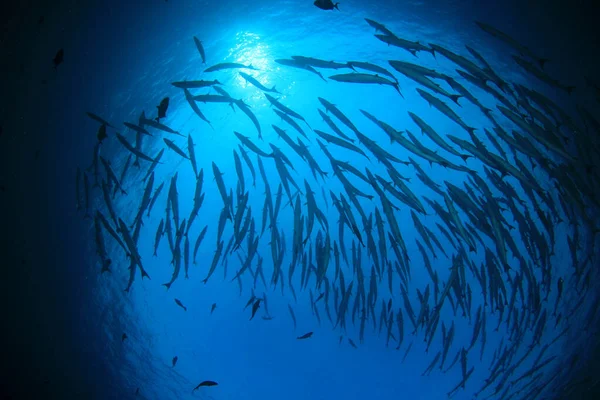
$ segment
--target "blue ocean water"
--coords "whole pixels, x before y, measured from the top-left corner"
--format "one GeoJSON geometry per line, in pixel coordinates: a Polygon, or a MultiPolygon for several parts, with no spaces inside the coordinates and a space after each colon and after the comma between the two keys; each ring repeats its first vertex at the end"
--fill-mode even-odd
{"type": "MultiPolygon", "coordinates": [[[[508,132],[515,128],[496,109],[497,100],[460,77],[456,65],[440,54],[419,52],[417,56],[377,40],[364,18],[375,19],[403,39],[436,44],[472,60],[465,44],[477,50],[503,80],[541,92],[573,118],[595,144],[594,127],[582,121],[575,104],[582,104],[597,116],[598,102],[583,76],[594,76],[593,59],[578,51],[586,45],[548,34],[551,18],[532,22],[530,11],[460,3],[340,3],[340,11],[321,11],[309,2],[248,3],[170,2],[120,9],[118,5],[95,5],[84,9],[73,7],[59,19],[66,25],[78,23],[77,34],[39,36],[40,49],[52,41],[65,49],[65,61],[56,69],[28,66],[20,106],[41,117],[47,113],[53,140],[41,147],[48,179],[37,185],[39,197],[53,196],[53,238],[40,237],[69,252],[68,280],[53,286],[69,293],[65,314],[77,314],[66,337],[88,372],[83,398],[213,399],[296,398],[443,399],[474,368],[465,385],[451,397],[471,400],[492,375],[493,383],[477,398],[552,398],[573,389],[571,372],[591,357],[597,320],[595,225],[597,217],[597,175],[574,162],[587,187],[579,188],[586,203],[584,219],[570,196],[575,217],[566,216],[556,193],[566,182],[555,182],[540,167],[529,169],[537,184],[553,197],[557,213],[540,204],[553,226],[551,237],[523,188],[514,177],[505,177],[529,214],[530,227],[544,238],[522,240],[521,228],[509,209],[500,210],[506,220],[503,235],[514,239],[519,255],[536,271],[530,278],[511,249],[506,251],[510,272],[503,271],[494,241],[475,227],[470,231],[478,251],[458,251],[435,225],[444,223],[425,198],[445,206],[444,198],[421,182],[412,164],[392,163],[412,193],[424,203],[426,214],[414,214],[442,244],[430,250],[415,226],[410,207],[384,192],[398,209],[393,211],[409,255],[410,278],[403,284],[389,240],[385,246],[393,270],[390,284],[387,264],[374,283],[378,294],[372,313],[363,306],[351,317],[362,269],[365,294],[374,292],[369,281],[374,260],[347,226],[343,234],[349,262],[339,261],[346,284],[342,290],[333,252],[328,263],[329,299],[310,304],[325,290],[312,275],[305,289],[300,288],[301,262],[297,265],[292,282],[297,296],[291,294],[288,269],[292,259],[296,189],[289,198],[284,190],[276,229],[284,239],[283,279],[273,285],[272,231],[269,225],[260,238],[257,256],[261,256],[266,286],[249,271],[232,281],[246,256],[246,240],[239,251],[224,256],[208,281],[204,283],[217,246],[217,227],[223,203],[213,177],[212,162],[219,166],[226,186],[238,201],[234,149],[241,156],[236,130],[267,152],[275,145],[291,160],[290,173],[300,189],[301,214],[308,218],[304,180],[310,185],[329,226],[328,230],[317,221],[302,251],[316,256],[318,231],[341,247],[338,225],[340,216],[329,194],[348,197],[311,128],[333,133],[319,115],[320,97],[336,105],[356,126],[358,130],[401,161],[413,159],[444,192],[448,182],[463,189],[468,175],[419,158],[391,139],[359,110],[365,111],[400,131],[410,131],[423,145],[456,164],[472,169],[488,183],[499,202],[506,197],[488,178],[482,162],[474,157],[465,162],[440,148],[415,125],[408,112],[416,113],[441,135],[470,140],[466,131],[426,102],[415,89],[422,87],[391,68],[388,59],[414,63],[453,77],[490,109],[508,132]],[[117,243],[103,231],[112,271],[101,273],[93,222],[73,207],[76,169],[86,170],[92,161],[98,123],[84,115],[87,110],[104,117],[133,144],[136,136],[123,122],[137,123],[142,110],[150,118],[165,95],[171,98],[166,118],[160,120],[185,137],[150,130],[155,137],[143,137],[141,150],[152,157],[165,147],[164,136],[187,152],[187,135],[192,135],[198,166],[204,173],[204,203],[188,235],[192,248],[204,225],[208,230],[186,278],[183,269],[169,290],[164,285],[173,275],[172,256],[165,235],[153,257],[156,228],[165,216],[170,181],[176,172],[180,220],[189,216],[197,183],[190,162],[167,148],[156,170],[154,188],[165,182],[160,197],[141,227],[137,247],[150,280],[137,275],[128,293],[129,259],[117,243]],[[311,72],[279,65],[275,60],[299,55],[327,60],[371,62],[390,70],[398,80],[402,96],[392,86],[326,82],[311,72]],[[541,83],[513,62],[514,50],[479,29],[473,20],[485,21],[507,32],[549,60],[545,70],[562,83],[578,87],[573,95],[541,83]],[[262,141],[250,119],[235,105],[197,103],[211,124],[199,119],[172,81],[218,79],[230,96],[247,104],[261,124],[262,141]],[[430,344],[423,324],[414,334],[402,290],[416,312],[431,316],[451,276],[452,256],[463,255],[462,295],[450,294],[456,304],[444,303],[430,344]],[[280,102],[307,119],[299,122],[308,140],[279,118],[262,91],[247,83],[235,68],[206,74],[203,69],[221,62],[251,64],[257,71],[244,70],[268,87],[276,86],[280,102]],[[315,180],[307,164],[276,134],[272,124],[304,142],[327,177],[315,180]],[[514,323],[483,300],[501,281],[507,291],[500,299],[508,304],[514,292],[520,322],[514,323]],[[455,331],[444,366],[458,360],[446,373],[436,365],[428,376],[423,374],[444,346],[442,331],[455,331]],[[482,284],[472,269],[490,265],[489,248],[500,272],[498,281],[482,284]],[[484,345],[481,337],[463,359],[460,350],[470,346],[479,306],[486,320],[484,345]],[[338,326],[336,309],[350,283],[354,284],[344,330],[338,326]],[[550,266],[530,256],[530,242],[548,244],[550,266]],[[390,301],[394,316],[390,344],[380,314],[390,301]],[[254,319],[244,307],[253,294],[264,299],[254,319]],[[565,278],[559,305],[562,321],[553,316],[559,278],[565,278]],[[201,38],[208,60],[203,64],[192,37],[201,38]],[[403,340],[398,349],[397,311],[403,312],[403,340]],[[43,111],[32,106],[36,95],[50,100],[43,111]],[[574,278],[574,259],[583,264],[584,274],[574,278]],[[437,275],[438,291],[425,266],[428,261],[437,275]],[[529,300],[540,292],[539,309],[531,310],[529,300]],[[359,326],[362,312],[369,314],[363,335],[359,326]],[[194,388],[204,380],[218,381],[218,386],[194,388]],[[521,340],[513,340],[519,326],[525,327],[521,340]],[[360,263],[354,262],[352,247],[360,250],[360,263]],[[541,326],[540,342],[534,345],[534,331],[541,326]],[[540,370],[529,371],[547,360],[552,360],[540,370]],[[521,278],[523,291],[512,289],[521,278]],[[296,329],[287,306],[295,311],[296,329]],[[579,56],[576,64],[565,48],[579,56]],[[296,338],[313,331],[309,340],[296,338]],[[66,229],[55,221],[74,225],[66,229]]],[[[140,161],[140,168],[130,167],[121,183],[128,194],[113,197],[115,212],[131,225],[142,198],[148,162],[140,161]]],[[[245,188],[258,236],[261,231],[265,188],[254,153],[246,149],[256,171],[256,184],[242,159],[245,188]]],[[[461,98],[459,107],[442,98],[475,132],[489,152],[499,153],[483,132],[494,127],[478,107],[461,98]]],[[[371,160],[330,144],[326,147],[336,159],[389,180],[387,168],[362,146],[371,160]]],[[[100,153],[120,176],[129,155],[110,128],[100,153]]],[[[356,197],[367,217],[377,209],[384,215],[379,196],[368,183],[347,172],[344,176],[374,199],[356,197]]],[[[272,159],[262,159],[274,200],[281,179],[272,159]]],[[[92,188],[89,207],[110,218],[101,190],[92,188]]],[[[530,160],[501,142],[510,160],[531,167],[530,160]]],[[[33,55],[45,66],[56,52],[56,45],[33,55]]],[[[355,204],[351,206],[366,246],[368,234],[355,204]]],[[[10,135],[16,147],[33,149],[30,141],[10,135]]],[[[225,247],[234,233],[231,221],[222,233],[225,247]]],[[[324,77],[353,71],[318,69],[324,77]]],[[[380,237],[373,221],[372,235],[379,252],[380,237]]],[[[455,204],[461,222],[474,222],[455,204]]],[[[354,133],[334,118],[336,125],[354,139],[354,133]]],[[[548,159],[564,161],[539,145],[548,159]]],[[[51,327],[61,317],[54,313],[46,324],[51,327]]],[[[576,149],[567,143],[570,153],[582,160],[576,149]]],[[[64,357],[53,353],[51,365],[64,357]]],[[[203,88],[192,94],[216,93],[203,88]]],[[[391,225],[384,214],[386,235],[391,225]]],[[[92,185],[94,167],[87,170],[92,185]]]]}

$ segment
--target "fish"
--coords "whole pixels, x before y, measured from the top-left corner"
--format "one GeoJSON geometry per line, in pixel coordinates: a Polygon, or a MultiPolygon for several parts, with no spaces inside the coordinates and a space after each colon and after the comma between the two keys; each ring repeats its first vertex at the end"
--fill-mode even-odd
{"type": "Polygon", "coordinates": [[[181,149],[172,141],[168,139],[164,138],[163,139],[164,141],[167,146],[178,154],[182,157],[189,160],[190,159],[188,155],[181,149]]]}
{"type": "Polygon", "coordinates": [[[157,249],[160,242],[160,240],[164,234],[164,219],[161,219],[161,220],[157,229],[155,236],[154,251],[153,256],[157,256],[157,249]]]}
{"type": "Polygon", "coordinates": [[[101,117],[89,111],[85,113],[92,119],[98,122],[102,125],[107,125],[105,126],[113,128],[115,127],[101,117]]]}
{"type": "Polygon", "coordinates": [[[422,132],[428,136],[439,146],[450,153],[462,158],[465,161],[472,156],[460,153],[453,148],[445,141],[443,139],[432,127],[428,125],[425,121],[415,114],[409,111],[408,113],[412,120],[418,125],[422,132]]]}
{"type": "Polygon", "coordinates": [[[216,80],[194,80],[176,81],[171,83],[172,86],[183,89],[190,89],[208,87],[212,87],[216,85],[223,85],[219,80],[215,79],[216,80]]]}
{"type": "Polygon", "coordinates": [[[360,83],[365,84],[370,84],[387,85],[391,86],[403,97],[401,92],[399,86],[398,82],[393,82],[376,74],[375,75],[355,72],[356,73],[340,74],[329,76],[329,79],[340,82],[360,83]]]}
{"type": "Polygon", "coordinates": [[[255,78],[252,76],[243,72],[239,72],[239,74],[244,80],[253,85],[259,89],[266,92],[281,93],[273,86],[272,88],[268,88],[266,87],[255,78]]]}
{"type": "Polygon", "coordinates": [[[175,367],[176,363],[177,365],[178,358],[179,357],[175,356],[172,359],[172,367],[175,367]]]}
{"type": "Polygon", "coordinates": [[[250,319],[251,320],[253,319],[257,311],[260,306],[260,303],[262,299],[259,298],[255,300],[252,307],[252,313],[250,319]]]}
{"type": "MultiPolygon", "coordinates": [[[[315,129],[315,133],[323,139],[328,142],[355,152],[364,156],[368,159],[368,156],[359,148],[355,145],[344,140],[328,134],[322,131],[315,129]]],[[[324,145],[319,145],[324,149],[324,145]]],[[[317,143],[321,143],[318,141],[317,139],[317,143]]]]}
{"type": "Polygon", "coordinates": [[[53,68],[56,70],[59,65],[63,63],[64,59],[64,49],[62,48],[60,48],[55,55],[53,59],[53,68]]]}
{"type": "Polygon", "coordinates": [[[202,63],[205,64],[206,64],[206,60],[205,51],[201,41],[195,36],[193,36],[193,39],[197,49],[202,59],[202,63]]]}
{"type": "Polygon", "coordinates": [[[166,116],[166,112],[168,108],[169,104],[169,97],[164,97],[158,106],[156,106],[157,110],[157,116],[155,119],[156,122],[160,122],[160,118],[165,118],[166,116]]]}
{"type": "Polygon", "coordinates": [[[217,307],[216,303],[213,303],[211,307],[211,309],[210,313],[212,314],[216,308],[217,307]]]}
{"type": "Polygon", "coordinates": [[[404,49],[411,53],[415,57],[417,56],[417,52],[422,51],[430,52],[434,56],[434,50],[427,46],[420,43],[402,39],[394,35],[394,36],[387,35],[375,34],[375,37],[386,44],[404,49]]]}
{"type": "MultiPolygon", "coordinates": [[[[388,61],[392,67],[402,74],[418,83],[435,92],[442,95],[447,97],[460,106],[458,101],[462,95],[451,94],[429,78],[432,74],[428,72],[414,69],[414,68],[404,66],[408,63],[403,63],[399,61],[393,60],[388,61]]],[[[442,78],[446,78],[443,75],[442,78]]]]}
{"type": "Polygon", "coordinates": [[[307,339],[308,338],[312,337],[313,333],[314,332],[308,332],[296,338],[299,340],[307,339]]]}
{"type": "Polygon", "coordinates": [[[390,72],[384,68],[374,64],[368,62],[354,61],[347,62],[349,67],[353,69],[357,68],[373,72],[380,74],[385,75],[397,82],[396,77],[390,72]]]}
{"type": "Polygon", "coordinates": [[[320,72],[316,70],[312,67],[301,62],[293,59],[275,59],[274,61],[279,64],[282,65],[293,67],[306,70],[313,73],[317,75],[323,80],[327,82],[326,80],[320,72]]]}
{"type": "Polygon", "coordinates": [[[107,138],[106,129],[107,125],[103,124],[99,127],[99,129],[96,136],[99,142],[101,143],[107,138]]]}
{"type": "Polygon", "coordinates": [[[368,18],[364,18],[367,23],[372,27],[375,28],[376,32],[381,32],[386,35],[394,37],[396,35],[391,31],[385,27],[386,26],[378,22],[368,18]]]}
{"type": "Polygon", "coordinates": [[[499,39],[512,47],[518,51],[521,55],[526,56],[537,62],[542,69],[549,60],[536,56],[531,50],[514,39],[507,34],[495,28],[488,24],[479,21],[475,21],[476,25],[481,29],[487,33],[499,39]]]}
{"type": "Polygon", "coordinates": [[[194,99],[194,96],[190,93],[188,89],[184,88],[184,93],[186,100],[196,115],[209,124],[210,125],[212,129],[212,125],[211,123],[207,118],[201,111],[194,99]]]}
{"type": "Polygon", "coordinates": [[[332,61],[328,61],[316,58],[311,57],[299,56],[292,56],[291,58],[301,63],[312,67],[333,69],[352,68],[346,63],[340,63],[332,61]]]}
{"type": "Polygon", "coordinates": [[[293,117],[301,120],[304,122],[310,127],[304,117],[301,116],[301,115],[284,105],[272,96],[266,93],[264,93],[265,97],[268,99],[271,104],[279,109],[283,112],[293,117]]]}
{"type": "Polygon", "coordinates": [[[333,3],[332,0],[315,0],[313,4],[317,7],[323,10],[331,10],[336,9],[339,11],[338,7],[339,3],[333,3]]]}
{"type": "Polygon", "coordinates": [[[211,277],[215,270],[222,253],[224,244],[223,241],[220,241],[217,246],[209,271],[205,279],[201,280],[205,285],[210,277],[211,277]]]}
{"type": "Polygon", "coordinates": [[[148,136],[152,136],[152,134],[142,127],[138,125],[130,123],[131,122],[123,122],[123,126],[124,125],[133,131],[138,132],[136,133],[141,133],[148,136]]]}
{"type": "Polygon", "coordinates": [[[196,241],[194,246],[193,257],[193,263],[196,264],[196,256],[199,248],[202,242],[207,231],[208,226],[205,226],[201,231],[196,241]]]}
{"type": "Polygon", "coordinates": [[[251,120],[257,130],[259,139],[262,140],[262,135],[260,123],[254,114],[250,109],[248,105],[246,105],[243,101],[239,100],[238,99],[235,103],[251,120]]]}
{"type": "Polygon", "coordinates": [[[329,112],[339,119],[340,121],[354,132],[358,132],[358,130],[350,120],[332,103],[321,97],[318,97],[318,99],[325,108],[327,112],[329,112]]]}
{"type": "Polygon", "coordinates": [[[249,140],[249,137],[245,136],[240,133],[236,131],[234,131],[234,133],[242,143],[242,145],[243,145],[252,151],[260,156],[265,157],[272,157],[272,154],[269,154],[263,151],[259,148],[253,143],[249,140]]]}
{"type": "Polygon", "coordinates": [[[196,386],[193,390],[192,392],[199,389],[201,387],[208,387],[217,386],[218,384],[218,383],[214,381],[206,380],[207,381],[203,381],[196,386]]]}
{"type": "Polygon", "coordinates": [[[419,94],[427,101],[430,106],[433,106],[448,117],[459,125],[464,129],[470,134],[474,134],[475,128],[468,126],[448,105],[434,96],[420,89],[416,89],[419,94]]]}
{"type": "Polygon", "coordinates": [[[117,132],[116,131],[116,136],[119,142],[129,151],[134,155],[137,157],[153,163],[156,161],[157,165],[158,163],[159,162],[146,155],[139,150],[135,148],[128,142],[126,138],[117,132]]]}
{"type": "Polygon", "coordinates": [[[125,333],[123,333],[122,336],[122,342],[128,338],[127,334],[125,333]]]}
{"type": "Polygon", "coordinates": [[[246,65],[239,63],[219,63],[217,64],[212,66],[204,70],[204,72],[212,72],[227,69],[244,69],[259,70],[259,69],[252,66],[252,64],[246,65]]]}
{"type": "Polygon", "coordinates": [[[205,103],[224,103],[233,104],[239,101],[229,96],[222,95],[205,94],[201,95],[191,96],[194,101],[205,103]]]}
{"type": "Polygon", "coordinates": [[[171,133],[180,136],[184,136],[179,132],[155,120],[150,119],[146,118],[145,112],[143,110],[142,112],[139,121],[140,126],[149,126],[156,129],[160,130],[164,132],[171,133]]]}
{"type": "Polygon", "coordinates": [[[288,309],[294,325],[294,331],[296,328],[296,319],[295,314],[291,306],[291,305],[288,304],[288,309]]]}
{"type": "Polygon", "coordinates": [[[308,139],[307,135],[306,134],[298,124],[287,114],[277,109],[273,109],[273,110],[279,117],[290,125],[303,136],[307,139],[308,139]]]}
{"type": "Polygon", "coordinates": [[[543,70],[539,69],[531,63],[527,61],[520,57],[513,55],[512,57],[515,62],[525,70],[540,80],[554,87],[564,90],[570,95],[576,88],[575,86],[568,86],[561,83],[557,80],[551,77],[545,72],[543,70]]]}
{"type": "Polygon", "coordinates": [[[352,143],[354,143],[355,139],[353,139],[346,135],[338,128],[330,117],[320,109],[318,109],[318,111],[320,115],[326,123],[334,132],[335,133],[343,139],[344,139],[352,143]]]}

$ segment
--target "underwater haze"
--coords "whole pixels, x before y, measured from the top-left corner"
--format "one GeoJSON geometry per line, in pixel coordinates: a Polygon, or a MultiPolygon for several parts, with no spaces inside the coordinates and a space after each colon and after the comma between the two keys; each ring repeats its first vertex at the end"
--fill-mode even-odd
{"type": "Polygon", "coordinates": [[[24,4],[4,13],[2,107],[0,115],[0,203],[6,259],[4,284],[6,337],[0,394],[6,398],[157,399],[596,399],[599,320],[600,84],[591,5],[578,11],[567,3],[483,4],[479,2],[225,1],[156,0],[126,4],[120,2],[24,4]]]}

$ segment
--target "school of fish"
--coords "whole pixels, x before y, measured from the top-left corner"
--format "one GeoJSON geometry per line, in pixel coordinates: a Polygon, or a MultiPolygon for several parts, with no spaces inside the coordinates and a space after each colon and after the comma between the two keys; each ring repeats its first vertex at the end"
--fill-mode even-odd
{"type": "MultiPolygon", "coordinates": [[[[145,261],[159,251],[170,251],[172,274],[168,282],[157,282],[172,292],[183,277],[213,284],[217,270],[230,282],[237,281],[249,321],[261,312],[263,321],[273,318],[268,309],[266,291],[279,289],[289,312],[290,328],[296,329],[295,308],[310,306],[315,326],[323,324],[340,333],[340,342],[357,349],[364,342],[366,329],[374,329],[390,349],[400,350],[404,360],[415,343],[425,342],[429,364],[423,375],[459,368],[462,376],[447,392],[450,398],[468,386],[477,399],[541,399],[576,389],[572,378],[583,355],[575,349],[555,351],[553,345],[568,335],[591,337],[597,324],[598,306],[595,236],[598,231],[600,173],[596,162],[600,147],[600,124],[586,106],[579,105],[568,111],[546,94],[502,78],[478,51],[467,45],[462,55],[437,45],[403,39],[377,21],[364,19],[375,31],[374,39],[414,55],[414,62],[391,60],[384,66],[362,61],[337,62],[296,55],[273,61],[283,68],[296,68],[345,85],[385,85],[402,95],[402,81],[411,80],[436,117],[454,122],[452,133],[438,132],[398,96],[397,111],[406,114],[414,124],[393,127],[356,98],[357,109],[341,109],[325,97],[315,97],[311,119],[287,107],[276,88],[262,85],[258,67],[222,61],[203,70],[210,79],[172,82],[205,128],[213,126],[202,110],[203,104],[215,102],[242,112],[234,117],[247,119],[248,130],[217,133],[234,137],[240,143],[233,151],[234,176],[225,177],[209,150],[199,156],[211,163],[210,172],[199,166],[195,145],[200,136],[186,135],[166,125],[174,103],[165,97],[151,118],[142,111],[138,122],[124,122],[127,133],[90,111],[87,115],[100,125],[90,167],[76,170],[76,208],[93,220],[95,243],[102,273],[120,270],[128,263],[125,291],[129,292],[137,277],[151,279],[145,261]],[[234,69],[245,82],[262,91],[281,124],[262,125],[248,104],[230,96],[215,74],[234,69]],[[182,209],[178,186],[191,184],[178,180],[178,171],[159,183],[154,173],[165,166],[165,151],[182,158],[178,168],[191,168],[196,179],[191,209],[182,209]],[[418,64],[422,52],[454,64],[454,77],[418,64]],[[480,127],[458,115],[462,105],[468,102],[478,108],[488,124],[480,127]],[[483,382],[468,381],[485,353],[494,354],[483,382]],[[153,254],[142,254],[138,247],[141,229],[154,231],[153,254]],[[120,158],[100,154],[106,140],[121,145],[120,158]],[[486,345],[486,336],[502,328],[506,333],[495,348],[486,345]],[[203,265],[194,267],[201,246],[215,255],[203,265]],[[222,201],[221,211],[201,209],[206,197],[222,201]],[[283,142],[272,143],[260,142],[265,129],[272,129],[283,142]],[[437,178],[435,170],[452,171],[458,178],[452,182],[437,178]],[[118,197],[136,203],[135,211],[115,206],[118,197]],[[309,167],[313,178],[295,172],[302,161],[309,167]],[[458,326],[469,326],[469,337],[455,335],[458,326]],[[426,271],[426,279],[412,280],[415,270],[426,271]],[[206,189],[205,174],[214,178],[215,188],[206,189]],[[299,292],[309,292],[310,303],[299,301],[299,292]],[[158,210],[154,207],[161,195],[167,208],[158,210]],[[209,230],[217,238],[213,244],[204,240],[209,230]],[[364,116],[364,121],[350,120],[348,113],[364,116]],[[382,134],[390,140],[376,142],[372,137],[382,134]],[[292,224],[277,223],[285,213],[292,224]],[[436,147],[420,143],[426,136],[436,147]],[[151,155],[142,146],[159,150],[151,155]],[[227,265],[235,265],[235,271],[227,273],[227,265]],[[306,119],[320,122],[313,128],[306,119]]],[[[510,36],[479,21],[478,26],[513,52],[514,66],[558,96],[568,96],[576,89],[547,74],[545,60],[510,36]]],[[[200,39],[192,38],[204,65],[208,58],[200,39]]],[[[290,335],[308,341],[317,329],[290,335]]],[[[336,3],[318,1],[315,6],[325,9],[338,8],[336,3]]],[[[207,379],[191,390],[218,385],[207,379]]],[[[184,301],[174,298],[175,305],[187,311],[184,301]]]]}

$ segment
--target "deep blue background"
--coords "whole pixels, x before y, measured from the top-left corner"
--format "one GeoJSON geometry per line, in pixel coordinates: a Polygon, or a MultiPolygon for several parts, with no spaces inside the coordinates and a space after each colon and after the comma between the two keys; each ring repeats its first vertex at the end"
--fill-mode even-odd
{"type": "MultiPolygon", "coordinates": [[[[259,14],[260,2],[196,2],[171,0],[128,3],[90,2],[14,3],[2,12],[1,70],[0,149],[0,214],[2,329],[3,335],[1,391],[22,399],[45,395],[51,398],[109,398],[116,393],[109,370],[92,349],[104,348],[95,333],[93,324],[83,314],[89,305],[91,285],[82,272],[89,263],[87,249],[89,237],[73,206],[73,165],[86,165],[90,162],[88,149],[94,140],[80,131],[81,114],[90,107],[102,112],[115,108],[113,94],[129,87],[133,101],[143,98],[144,88],[131,89],[142,71],[152,71],[164,49],[176,45],[177,30],[187,33],[193,24],[202,24],[202,31],[218,32],[238,16],[253,10],[259,14]],[[59,47],[65,47],[65,62],[59,78],[54,79],[50,61],[59,47]],[[202,20],[190,20],[189,14],[200,15],[199,8],[204,10],[202,20]],[[38,20],[43,14],[44,22],[38,26],[38,20]]],[[[507,2],[488,4],[455,1],[406,4],[371,2],[366,5],[348,1],[353,6],[373,10],[370,15],[388,14],[388,19],[412,12],[428,17],[415,23],[434,26],[437,31],[452,30],[475,19],[484,20],[528,41],[531,47],[552,58],[557,71],[569,74],[579,80],[582,75],[597,76],[599,50],[593,2],[507,2]]],[[[320,11],[308,3],[281,2],[281,7],[298,7],[296,24],[303,23],[303,14],[312,15],[320,11]]]]}

